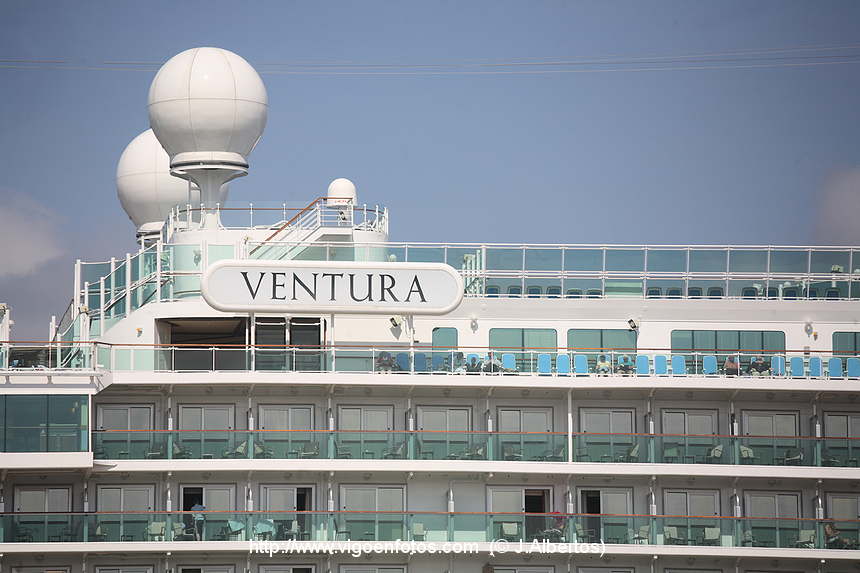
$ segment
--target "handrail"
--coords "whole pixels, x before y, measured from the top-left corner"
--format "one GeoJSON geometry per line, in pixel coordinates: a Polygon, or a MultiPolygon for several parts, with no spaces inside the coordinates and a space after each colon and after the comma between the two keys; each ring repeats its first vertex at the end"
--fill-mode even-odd
{"type": "Polygon", "coordinates": [[[313,201],[303,208],[290,219],[287,221],[276,230],[253,249],[249,252],[249,256],[255,252],[266,243],[276,236],[282,231],[287,228],[306,212],[310,210],[317,205],[317,204],[325,199],[324,197],[316,197],[313,201]]]}

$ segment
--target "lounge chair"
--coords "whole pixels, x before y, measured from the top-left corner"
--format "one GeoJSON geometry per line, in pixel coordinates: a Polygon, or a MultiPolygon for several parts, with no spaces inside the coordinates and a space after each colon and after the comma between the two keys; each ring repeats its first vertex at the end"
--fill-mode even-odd
{"type": "Polygon", "coordinates": [[[552,364],[550,355],[545,353],[539,353],[537,359],[537,370],[539,375],[548,375],[552,373],[552,364]]]}
{"type": "Polygon", "coordinates": [[[566,376],[570,375],[570,356],[567,354],[558,354],[556,358],[556,371],[557,375],[562,376],[566,376]]]}
{"type": "Polygon", "coordinates": [[[636,374],[639,376],[645,376],[650,375],[650,361],[648,355],[638,355],[636,358],[636,374]]]}
{"type": "Polygon", "coordinates": [[[800,548],[808,548],[810,549],[815,548],[815,544],[816,534],[815,530],[800,530],[799,532],[797,541],[795,543],[795,547],[800,548]]]}
{"type": "Polygon", "coordinates": [[[502,353],[502,367],[504,370],[513,372],[517,370],[516,366],[516,362],[515,355],[511,353],[502,353]]]}
{"type": "Polygon", "coordinates": [[[164,541],[166,525],[166,522],[151,522],[147,527],[147,536],[149,541],[164,541]]]}
{"type": "Polygon", "coordinates": [[[520,536],[519,532],[520,530],[520,524],[517,522],[500,522],[500,530],[501,538],[507,541],[515,541],[519,540],[520,536]]]}
{"type": "Polygon", "coordinates": [[[427,357],[425,353],[416,352],[414,355],[414,372],[418,373],[419,372],[421,373],[428,372],[427,361],[427,357]]]}
{"type": "Polygon", "coordinates": [[[771,356],[771,372],[772,376],[778,376],[780,377],[785,375],[785,358],[782,356],[771,356]]]}
{"type": "Polygon", "coordinates": [[[574,371],[575,375],[586,375],[589,373],[588,360],[586,355],[578,354],[574,356],[574,371]]]}
{"type": "Polygon", "coordinates": [[[672,372],[673,376],[686,375],[687,373],[686,364],[686,360],[684,356],[680,355],[676,355],[671,358],[672,372]]]}
{"type": "Polygon", "coordinates": [[[819,378],[823,377],[822,362],[821,358],[817,356],[809,357],[808,366],[809,372],[809,376],[813,378],[819,378]]]}
{"type": "Polygon", "coordinates": [[[799,356],[793,356],[790,360],[790,371],[791,377],[796,378],[801,378],[805,377],[805,370],[804,361],[803,357],[799,356]]]}
{"type": "Polygon", "coordinates": [[[664,526],[663,529],[664,537],[664,541],[666,545],[686,545],[687,541],[686,537],[681,536],[678,531],[678,527],[674,526],[664,526]]]}
{"type": "Polygon", "coordinates": [[[701,544],[708,546],[715,546],[720,545],[721,537],[721,532],[720,527],[705,527],[703,533],[701,544]]]}
{"type": "Polygon", "coordinates": [[[707,376],[712,376],[717,375],[718,367],[716,357],[712,355],[708,355],[703,357],[702,362],[702,373],[707,376]]]}
{"type": "Polygon", "coordinates": [[[668,363],[666,355],[655,355],[654,358],[654,374],[658,376],[664,376],[668,375],[668,363]]]}
{"type": "Polygon", "coordinates": [[[831,357],[828,361],[828,372],[829,378],[842,378],[843,374],[842,359],[837,357],[831,357]]]}
{"type": "Polygon", "coordinates": [[[860,378],[860,358],[856,357],[848,357],[846,363],[847,361],[847,377],[854,379],[860,378]]]}

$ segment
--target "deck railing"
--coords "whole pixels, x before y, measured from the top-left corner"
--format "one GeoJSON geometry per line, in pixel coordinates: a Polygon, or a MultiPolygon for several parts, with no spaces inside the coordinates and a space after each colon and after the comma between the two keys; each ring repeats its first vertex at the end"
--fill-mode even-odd
{"type": "Polygon", "coordinates": [[[649,463],[845,467],[857,467],[860,459],[860,437],[833,437],[684,434],[662,434],[559,432],[404,431],[294,430],[163,430],[104,431],[93,431],[94,459],[121,460],[211,459],[338,459],[569,462],[602,463],[649,463]]]}
{"type": "Polygon", "coordinates": [[[792,379],[860,379],[860,356],[835,355],[826,352],[754,350],[704,352],[681,349],[646,349],[544,348],[536,349],[471,347],[447,348],[422,345],[406,346],[369,346],[347,345],[312,347],[265,345],[252,346],[238,345],[207,346],[192,344],[168,345],[119,345],[100,342],[0,342],[0,370],[95,370],[155,372],[203,372],[236,371],[326,373],[376,373],[381,375],[436,374],[496,376],[532,375],[558,377],[612,376],[621,377],[787,378],[792,379]]]}
{"type": "Polygon", "coordinates": [[[847,520],[665,515],[531,513],[348,511],[326,512],[302,511],[218,511],[202,510],[173,512],[9,513],[0,515],[0,541],[7,543],[142,542],[261,541],[392,541],[490,543],[499,546],[512,542],[546,541],[555,543],[624,544],[822,549],[858,550],[859,520],[847,520]]]}

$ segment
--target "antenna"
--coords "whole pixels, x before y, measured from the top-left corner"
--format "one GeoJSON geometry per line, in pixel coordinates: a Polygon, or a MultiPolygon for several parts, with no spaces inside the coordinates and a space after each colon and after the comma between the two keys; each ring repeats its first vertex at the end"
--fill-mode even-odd
{"type": "Polygon", "coordinates": [[[232,179],[246,175],[248,170],[247,158],[261,137],[267,118],[267,92],[260,76],[248,62],[232,52],[220,48],[202,47],[185,51],[171,58],[160,68],[150,87],[148,102],[150,125],[170,158],[170,171],[175,176],[193,181],[200,188],[201,210],[200,229],[211,229],[220,227],[218,210],[221,186],[232,179]]]}

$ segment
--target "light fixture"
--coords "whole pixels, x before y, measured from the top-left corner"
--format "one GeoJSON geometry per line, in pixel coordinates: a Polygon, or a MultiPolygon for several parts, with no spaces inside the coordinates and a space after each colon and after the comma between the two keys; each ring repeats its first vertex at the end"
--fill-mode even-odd
{"type": "Polygon", "coordinates": [[[638,330],[638,325],[632,318],[628,320],[628,324],[630,331],[634,331],[638,330]]]}
{"type": "Polygon", "coordinates": [[[402,322],[402,318],[398,316],[393,316],[389,318],[389,322],[390,322],[393,328],[397,328],[401,326],[402,322]]]}

